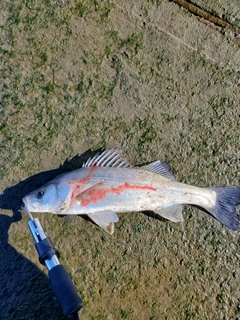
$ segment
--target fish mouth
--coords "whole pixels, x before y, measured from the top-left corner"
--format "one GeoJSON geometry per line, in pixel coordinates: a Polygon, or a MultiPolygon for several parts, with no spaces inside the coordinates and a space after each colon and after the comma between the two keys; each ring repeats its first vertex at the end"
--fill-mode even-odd
{"type": "Polygon", "coordinates": [[[21,205],[21,210],[24,210],[26,213],[27,211],[27,213],[31,220],[33,220],[33,216],[32,216],[30,211],[24,202],[23,203],[22,207],[21,205]]]}
{"type": "Polygon", "coordinates": [[[22,198],[23,205],[21,209],[26,211],[28,213],[30,211],[31,211],[35,212],[36,210],[35,206],[34,205],[31,200],[30,201],[27,197],[23,197],[25,198],[22,198]]]}

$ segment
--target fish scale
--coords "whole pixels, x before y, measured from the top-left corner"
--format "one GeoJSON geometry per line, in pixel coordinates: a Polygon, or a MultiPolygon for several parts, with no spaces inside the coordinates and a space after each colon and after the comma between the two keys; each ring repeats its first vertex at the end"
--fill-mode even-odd
{"type": "Polygon", "coordinates": [[[240,228],[240,223],[237,210],[237,207],[240,203],[240,187],[226,187],[204,188],[197,187],[177,182],[171,168],[167,162],[163,161],[156,161],[144,166],[134,167],[126,160],[118,149],[115,148],[110,150],[108,149],[90,159],[84,164],[82,168],[58,176],[46,184],[23,198],[24,205],[29,211],[36,212],[50,212],[56,214],[72,215],[77,214],[87,214],[93,221],[111,235],[114,231],[114,223],[118,221],[117,213],[124,212],[151,210],[165,218],[175,222],[183,222],[182,209],[182,204],[196,205],[206,210],[218,220],[230,229],[237,230],[240,228]]]}

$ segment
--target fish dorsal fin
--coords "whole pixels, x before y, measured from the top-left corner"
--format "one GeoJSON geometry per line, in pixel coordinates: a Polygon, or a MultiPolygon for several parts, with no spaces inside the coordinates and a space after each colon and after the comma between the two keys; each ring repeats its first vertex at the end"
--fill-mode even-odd
{"type": "Polygon", "coordinates": [[[121,152],[121,151],[116,148],[112,148],[114,149],[107,149],[101,153],[97,153],[93,158],[89,158],[85,164],[83,164],[83,167],[91,167],[95,166],[108,167],[115,167],[128,168],[133,167],[124,157],[121,152]]]}
{"type": "Polygon", "coordinates": [[[118,222],[118,217],[115,212],[111,211],[99,211],[101,212],[96,212],[88,214],[89,218],[94,221],[97,225],[104,229],[105,231],[111,235],[114,233],[114,223],[117,222],[118,222]]]}
{"type": "Polygon", "coordinates": [[[142,169],[153,172],[157,174],[159,174],[168,179],[172,180],[176,180],[176,178],[169,164],[165,161],[156,161],[147,165],[140,167],[142,169]]]}

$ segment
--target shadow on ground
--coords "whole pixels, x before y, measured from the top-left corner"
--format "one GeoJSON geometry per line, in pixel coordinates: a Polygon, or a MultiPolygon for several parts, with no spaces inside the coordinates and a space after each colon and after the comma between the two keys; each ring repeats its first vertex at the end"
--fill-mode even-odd
{"type": "Polygon", "coordinates": [[[22,205],[22,197],[62,173],[76,169],[82,166],[82,164],[93,152],[87,150],[82,156],[77,155],[70,160],[66,160],[59,168],[45,172],[40,173],[28,178],[14,186],[7,188],[0,196],[0,209],[12,210],[13,214],[12,217],[2,214],[0,216],[0,235],[1,253],[0,274],[1,278],[0,285],[0,318],[11,319],[50,319],[66,319],[63,315],[59,304],[55,298],[48,279],[45,274],[38,269],[34,264],[16,251],[8,242],[8,231],[12,223],[16,223],[22,219],[22,215],[19,210],[22,205]]]}
{"type": "Polygon", "coordinates": [[[0,238],[1,246],[1,255],[0,274],[1,278],[0,291],[0,319],[66,319],[62,314],[61,308],[54,297],[49,281],[45,274],[38,269],[32,262],[24,257],[15,250],[15,248],[8,244],[8,230],[11,224],[21,219],[21,215],[20,212],[14,212],[13,216],[0,215],[0,230],[1,234],[0,238]]]}

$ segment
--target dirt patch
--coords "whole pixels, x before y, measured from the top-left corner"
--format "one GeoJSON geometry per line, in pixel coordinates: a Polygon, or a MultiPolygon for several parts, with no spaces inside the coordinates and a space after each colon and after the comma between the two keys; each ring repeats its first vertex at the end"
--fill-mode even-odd
{"type": "MultiPolygon", "coordinates": [[[[239,172],[239,48],[231,31],[226,30],[222,33],[203,23],[190,13],[170,1],[56,1],[19,1],[11,2],[5,1],[0,10],[0,71],[1,81],[0,130],[1,218],[3,227],[1,241],[4,249],[0,268],[3,281],[0,287],[1,318],[28,319],[64,319],[48,284],[44,267],[39,264],[28,227],[26,214],[19,215],[16,207],[13,215],[3,196],[12,190],[7,189],[37,173],[58,168],[61,163],[92,148],[117,146],[122,149],[131,163],[138,164],[159,159],[168,160],[180,181],[198,186],[239,185],[239,172]]],[[[228,230],[208,215],[194,208],[184,207],[184,223],[178,224],[159,220],[141,213],[121,214],[114,235],[110,237],[90,222],[79,218],[66,224],[61,218],[50,214],[39,214],[39,220],[61,252],[61,262],[69,272],[85,304],[80,319],[222,319],[239,317],[239,233],[228,230]]]]}

